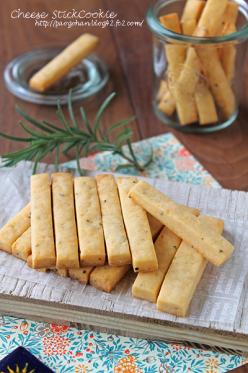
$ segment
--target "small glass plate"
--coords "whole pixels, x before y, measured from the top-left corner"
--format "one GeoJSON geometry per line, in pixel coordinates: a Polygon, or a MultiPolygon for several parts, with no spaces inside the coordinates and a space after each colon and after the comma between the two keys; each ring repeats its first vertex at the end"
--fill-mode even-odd
{"type": "Polygon", "coordinates": [[[59,82],[44,93],[41,94],[30,89],[28,83],[31,76],[39,70],[52,59],[61,52],[62,48],[44,48],[25,53],[12,60],[6,67],[4,73],[4,78],[7,89],[14,95],[23,100],[37,104],[48,105],[56,105],[59,98],[61,104],[66,104],[67,102],[69,89],[72,89],[72,99],[73,101],[86,99],[98,93],[106,84],[109,79],[109,75],[107,67],[103,60],[95,55],[93,55],[81,61],[81,63],[76,66],[59,82]]]}

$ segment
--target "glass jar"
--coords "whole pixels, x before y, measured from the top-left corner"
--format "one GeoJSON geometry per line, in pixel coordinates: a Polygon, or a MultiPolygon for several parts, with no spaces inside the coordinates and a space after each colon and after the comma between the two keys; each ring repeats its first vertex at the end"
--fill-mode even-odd
{"type": "MultiPolygon", "coordinates": [[[[188,0],[189,7],[186,15],[185,0],[160,0],[148,9],[147,18],[148,25],[153,34],[153,61],[154,83],[153,106],[155,113],[162,122],[172,127],[185,132],[196,132],[201,133],[218,131],[231,125],[238,116],[239,97],[242,89],[243,69],[245,58],[248,34],[248,4],[243,0],[236,0],[228,3],[229,13],[226,8],[220,19],[220,6],[214,14],[206,16],[206,2],[199,0],[188,0]],[[214,28],[217,36],[212,36],[214,28]],[[198,9],[194,9],[189,6],[198,6],[198,9]]],[[[219,0],[216,0],[216,4],[220,5],[219,0]]]]}

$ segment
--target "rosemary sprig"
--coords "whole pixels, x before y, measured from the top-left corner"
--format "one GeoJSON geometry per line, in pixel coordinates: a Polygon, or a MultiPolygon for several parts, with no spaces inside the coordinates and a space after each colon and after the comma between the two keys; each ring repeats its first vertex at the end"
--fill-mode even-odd
{"type": "Polygon", "coordinates": [[[62,128],[45,120],[41,121],[32,118],[19,107],[15,109],[26,122],[18,122],[28,137],[22,137],[12,136],[0,131],[0,137],[13,141],[27,143],[26,147],[16,152],[8,153],[2,155],[3,165],[4,167],[14,166],[24,160],[29,160],[34,162],[33,172],[36,172],[38,163],[46,156],[50,153],[54,153],[54,161],[57,168],[59,164],[61,148],[65,154],[71,149],[75,149],[77,168],[80,174],[82,174],[79,161],[80,157],[89,155],[90,153],[100,151],[110,151],[114,154],[118,155],[128,162],[119,166],[115,169],[118,170],[129,167],[133,167],[142,172],[152,161],[152,153],[149,159],[145,164],[140,164],[131,145],[132,131],[127,125],[135,118],[133,117],[127,118],[111,125],[108,129],[103,130],[101,123],[103,114],[115,96],[115,93],[110,94],[101,105],[95,117],[94,121],[91,126],[83,106],[80,109],[82,123],[78,123],[73,109],[72,102],[71,92],[70,90],[68,102],[69,121],[67,120],[59,101],[57,105],[56,117],[63,126],[62,128]],[[114,137],[110,142],[110,134],[114,137]],[[124,151],[124,144],[126,146],[124,151]]]}

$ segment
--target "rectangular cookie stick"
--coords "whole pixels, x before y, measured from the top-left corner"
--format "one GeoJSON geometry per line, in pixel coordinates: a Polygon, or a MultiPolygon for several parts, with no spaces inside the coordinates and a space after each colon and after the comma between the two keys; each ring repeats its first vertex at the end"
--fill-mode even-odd
{"type": "Polygon", "coordinates": [[[190,244],[202,254],[208,261],[217,266],[222,265],[225,261],[229,259],[233,252],[234,248],[232,244],[214,230],[209,228],[200,220],[190,213],[184,210],[176,203],[162,193],[143,181],[141,181],[133,187],[130,192],[130,196],[134,201],[159,220],[177,235],[190,244]]]}
{"type": "Polygon", "coordinates": [[[130,268],[130,266],[128,265],[116,267],[105,265],[107,266],[97,267],[91,272],[90,277],[90,285],[100,290],[110,293],[116,286],[126,274],[130,268]]]}
{"type": "Polygon", "coordinates": [[[156,304],[157,297],[162,283],[165,275],[174,256],[182,240],[173,233],[165,226],[162,231],[158,237],[155,243],[155,248],[159,266],[157,271],[152,272],[148,273],[139,273],[136,278],[132,287],[132,295],[137,298],[143,299],[151,302],[156,304]]]}
{"type": "MultiPolygon", "coordinates": [[[[157,300],[157,308],[161,311],[169,313],[181,317],[185,317],[189,306],[193,296],[207,264],[207,260],[190,245],[183,241],[178,249],[170,267],[166,275],[157,300]]],[[[223,221],[211,217],[201,216],[198,219],[215,230],[220,234],[222,233],[224,226],[223,221]]]]}
{"type": "Polygon", "coordinates": [[[31,256],[31,227],[30,227],[13,243],[12,248],[12,255],[13,255],[25,261],[26,261],[29,256],[30,254],[31,256]]]}
{"type": "MultiPolygon", "coordinates": [[[[165,51],[168,62],[167,76],[168,86],[160,100],[159,109],[166,114],[170,116],[172,115],[176,107],[176,103],[173,94],[173,90],[177,79],[179,75],[185,59],[185,55],[186,49],[184,45],[169,44],[165,46],[165,51]]],[[[177,13],[172,13],[160,17],[160,23],[166,28],[172,31],[177,33],[181,33],[181,28],[180,21],[179,17],[177,13]]]]}
{"type": "Polygon", "coordinates": [[[120,198],[123,216],[132,256],[132,263],[134,272],[150,272],[158,269],[158,263],[148,220],[147,215],[144,209],[138,205],[130,198],[127,196],[130,190],[139,180],[135,177],[118,177],[117,182],[120,198]]]}
{"type": "Polygon", "coordinates": [[[11,253],[12,249],[12,245],[30,226],[31,213],[31,209],[30,202],[28,205],[24,207],[21,211],[7,222],[0,230],[0,250],[7,251],[5,252],[11,253]]]}
{"type": "Polygon", "coordinates": [[[60,53],[53,59],[47,64],[30,79],[29,84],[32,89],[39,92],[44,92],[55,83],[62,78],[75,66],[80,63],[83,58],[84,58],[94,50],[98,44],[99,38],[95,36],[88,33],[85,33],[79,37],[68,46],[60,53]]]}
{"type": "Polygon", "coordinates": [[[131,264],[131,255],[128,241],[123,220],[121,208],[117,186],[116,182],[113,176],[109,174],[96,175],[97,185],[101,208],[102,216],[103,228],[109,265],[114,266],[119,266],[127,264],[131,264]]]}
{"type": "Polygon", "coordinates": [[[32,258],[32,266],[35,268],[47,268],[54,267],[56,262],[56,258],[54,241],[53,224],[52,212],[51,189],[49,174],[38,174],[31,177],[31,236],[32,258]]]}
{"type": "Polygon", "coordinates": [[[78,177],[74,179],[75,203],[77,222],[78,236],[80,252],[80,264],[83,266],[94,266],[103,265],[105,262],[105,248],[100,205],[95,178],[90,177],[78,177]]]}
{"type": "Polygon", "coordinates": [[[199,57],[201,62],[210,87],[214,95],[216,101],[222,112],[224,117],[228,118],[235,112],[236,106],[236,102],[235,97],[226,75],[219,58],[218,49],[210,46],[206,46],[203,48],[197,45],[197,53],[199,57]]]}
{"type": "MultiPolygon", "coordinates": [[[[32,254],[30,254],[27,258],[26,260],[28,267],[32,268],[33,269],[34,269],[32,263],[33,259],[32,258],[32,254]]],[[[39,272],[49,272],[51,268],[47,269],[48,268],[37,268],[35,269],[39,272]]]]}
{"type": "Polygon", "coordinates": [[[149,214],[147,214],[149,224],[153,240],[155,239],[162,229],[163,228],[163,224],[158,220],[151,215],[149,214]]]}
{"type": "Polygon", "coordinates": [[[200,125],[206,125],[210,124],[215,123],[218,121],[218,115],[216,109],[215,103],[212,95],[207,85],[205,80],[202,78],[200,78],[197,84],[195,94],[196,107],[197,107],[199,117],[199,121],[200,125]]]}
{"type": "MultiPolygon", "coordinates": [[[[198,113],[199,121],[200,125],[204,125],[214,123],[218,121],[218,117],[213,96],[212,95],[205,79],[201,76],[198,82],[195,87],[195,100],[196,106],[198,113]]],[[[182,17],[182,25],[184,34],[193,35],[199,18],[202,11],[205,5],[205,1],[197,0],[188,0],[184,9],[182,17]]]]}
{"type": "Polygon", "coordinates": [[[68,274],[70,278],[78,281],[83,284],[88,284],[89,280],[90,274],[94,268],[95,267],[86,266],[79,269],[70,269],[68,270],[68,274]]]}
{"type": "Polygon", "coordinates": [[[76,222],[75,215],[73,181],[72,175],[69,173],[54,173],[52,176],[52,185],[53,207],[54,225],[55,237],[56,253],[57,257],[56,262],[56,268],[60,269],[71,268],[79,268],[79,262],[78,243],[76,222]]]}
{"type": "MultiPolygon", "coordinates": [[[[157,297],[163,281],[169,267],[176,253],[176,252],[182,241],[179,237],[172,232],[166,227],[164,227],[155,242],[155,249],[157,257],[158,263],[158,270],[150,273],[139,273],[132,287],[132,292],[133,296],[139,298],[147,300],[151,302],[156,303],[157,297]]],[[[196,217],[199,213],[197,209],[193,210],[192,208],[192,212],[196,217]]]]}
{"type": "Polygon", "coordinates": [[[205,1],[201,0],[187,0],[182,16],[181,21],[182,26],[183,34],[188,35],[192,35],[196,27],[199,18],[206,3],[205,1]]]}

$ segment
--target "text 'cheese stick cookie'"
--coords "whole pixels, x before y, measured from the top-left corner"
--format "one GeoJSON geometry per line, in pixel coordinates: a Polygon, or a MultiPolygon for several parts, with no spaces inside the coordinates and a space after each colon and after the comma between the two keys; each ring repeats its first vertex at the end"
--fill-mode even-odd
{"type": "Polygon", "coordinates": [[[24,207],[21,211],[7,222],[0,230],[0,250],[7,251],[5,252],[11,253],[13,243],[30,227],[30,223],[31,215],[30,217],[31,208],[29,203],[28,205],[24,207]]]}
{"type": "MultiPolygon", "coordinates": [[[[166,227],[164,227],[157,239],[155,243],[155,249],[157,257],[158,263],[158,270],[150,273],[139,273],[133,285],[132,289],[132,293],[135,297],[147,300],[151,302],[155,303],[161,286],[165,275],[171,263],[182,240],[176,235],[172,232],[166,227]]],[[[199,211],[192,209],[192,213],[196,216],[199,216],[199,211]]]]}
{"type": "Polygon", "coordinates": [[[30,79],[29,84],[32,89],[39,92],[44,92],[54,84],[66,75],[72,68],[78,64],[88,55],[95,49],[97,45],[99,40],[96,36],[86,33],[77,38],[77,39],[68,46],[59,54],[47,64],[30,79]]]}
{"type": "MultiPolygon", "coordinates": [[[[196,250],[190,245],[183,241],[178,249],[170,267],[166,275],[159,294],[157,302],[157,308],[162,311],[181,317],[185,317],[189,306],[197,286],[201,278],[207,264],[207,260],[196,250]]],[[[222,233],[224,226],[223,221],[211,217],[203,216],[196,218],[220,234],[222,233]]]]}
{"type": "Polygon", "coordinates": [[[52,176],[52,185],[53,207],[54,222],[55,240],[57,260],[56,261],[56,267],[60,269],[67,268],[79,268],[79,257],[78,248],[77,229],[76,224],[74,203],[73,180],[72,175],[68,173],[54,173],[52,176]]]}
{"type": "Polygon", "coordinates": [[[155,243],[155,248],[159,266],[157,270],[153,272],[147,273],[142,272],[138,274],[136,278],[132,287],[132,296],[149,301],[155,303],[162,283],[165,275],[176,252],[182,240],[173,233],[165,226],[162,231],[158,237],[155,243]]]}
{"type": "Polygon", "coordinates": [[[102,216],[103,228],[109,265],[118,266],[126,264],[131,264],[131,255],[128,241],[123,220],[117,185],[115,180],[113,176],[108,174],[101,175],[96,176],[97,185],[101,208],[102,216]]]}
{"type": "Polygon", "coordinates": [[[13,255],[25,261],[26,261],[29,256],[30,254],[31,256],[31,227],[30,227],[13,243],[12,248],[12,255],[13,255]]]}
{"type": "Polygon", "coordinates": [[[153,242],[148,219],[145,210],[134,202],[128,195],[129,191],[137,181],[137,177],[119,177],[117,180],[123,216],[131,251],[133,268],[135,272],[146,272],[158,270],[158,263],[153,242]]]}
{"type": "Polygon", "coordinates": [[[90,177],[78,177],[74,179],[75,201],[79,244],[80,250],[80,264],[86,266],[94,266],[103,265],[105,262],[105,247],[102,224],[100,204],[95,179],[90,177]]]}
{"type": "Polygon", "coordinates": [[[130,268],[130,266],[128,265],[116,267],[106,265],[106,266],[97,267],[91,272],[90,277],[90,285],[100,290],[110,293],[122,279],[126,274],[130,268]]]}
{"type": "Polygon", "coordinates": [[[31,177],[31,235],[32,257],[32,264],[34,268],[47,268],[54,267],[56,262],[54,239],[53,226],[52,212],[51,189],[49,174],[38,174],[31,177]]]}
{"type": "Polygon", "coordinates": [[[225,261],[229,259],[233,252],[234,248],[232,244],[223,237],[207,226],[205,224],[190,213],[182,209],[179,205],[157,190],[145,182],[141,181],[131,189],[130,194],[131,197],[134,201],[159,220],[173,232],[191,245],[201,253],[208,261],[217,266],[222,265],[225,261]]]}

